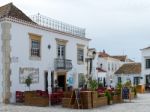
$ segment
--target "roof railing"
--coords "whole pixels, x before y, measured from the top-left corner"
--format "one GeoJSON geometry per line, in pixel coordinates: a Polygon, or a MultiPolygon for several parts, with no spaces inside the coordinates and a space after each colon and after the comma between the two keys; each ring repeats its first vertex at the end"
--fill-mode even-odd
{"type": "Polygon", "coordinates": [[[53,19],[42,15],[38,13],[38,14],[30,16],[31,19],[38,24],[42,26],[50,28],[56,30],[72,34],[73,35],[81,37],[85,37],[85,30],[86,29],[82,28],[72,25],[66,23],[56,20],[53,19]]]}

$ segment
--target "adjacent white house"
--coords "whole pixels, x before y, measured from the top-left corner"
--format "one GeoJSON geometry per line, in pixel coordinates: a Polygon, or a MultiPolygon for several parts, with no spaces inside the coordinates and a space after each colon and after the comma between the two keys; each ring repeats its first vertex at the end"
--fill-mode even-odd
{"type": "Polygon", "coordinates": [[[133,85],[137,85],[142,84],[142,80],[141,69],[141,63],[127,63],[123,64],[115,73],[115,77],[116,75],[115,80],[115,82],[124,84],[128,81],[131,81],[132,86],[133,85]]]}
{"type": "Polygon", "coordinates": [[[101,51],[103,52],[97,52],[96,56],[93,63],[93,73],[94,77],[97,77],[98,81],[103,83],[104,86],[110,86],[110,85],[114,87],[115,87],[117,83],[116,80],[116,76],[114,74],[123,64],[127,63],[131,63],[135,62],[133,61],[126,56],[128,55],[119,55],[113,56],[105,52],[105,50],[101,51]]]}
{"type": "Polygon", "coordinates": [[[143,85],[144,83],[146,87],[150,87],[150,46],[142,49],[141,48],[142,60],[142,71],[143,81],[143,85]]]}
{"type": "Polygon", "coordinates": [[[25,83],[25,80],[29,75],[32,79],[31,90],[43,90],[51,92],[53,87],[57,86],[62,87],[64,91],[68,85],[70,85],[77,89],[80,78],[78,76],[87,74],[87,65],[85,61],[87,57],[87,53],[89,46],[89,41],[91,40],[85,37],[85,29],[84,29],[58,21],[42,16],[38,14],[32,17],[32,19],[25,15],[21,10],[16,7],[11,3],[10,3],[0,7],[0,49],[1,47],[0,54],[0,102],[15,102],[15,91],[24,91],[29,90],[25,83]]]}
{"type": "Polygon", "coordinates": [[[104,86],[111,86],[109,85],[113,86],[115,85],[114,78],[114,72],[121,66],[123,62],[118,59],[114,58],[103,50],[102,52],[97,52],[97,54],[94,60],[93,71],[94,76],[97,77],[98,81],[103,83],[104,86]]]}

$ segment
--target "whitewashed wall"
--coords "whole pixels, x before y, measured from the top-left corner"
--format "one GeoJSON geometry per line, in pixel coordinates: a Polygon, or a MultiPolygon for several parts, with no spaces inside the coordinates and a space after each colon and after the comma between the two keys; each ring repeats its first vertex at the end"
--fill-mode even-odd
{"type": "Polygon", "coordinates": [[[2,102],[2,77],[3,79],[2,74],[2,49],[1,51],[2,47],[2,41],[1,40],[2,38],[1,33],[2,35],[1,23],[0,21],[0,102],[2,102]]]}
{"type": "MultiPolygon", "coordinates": [[[[127,75],[121,74],[117,74],[117,76],[115,76],[115,82],[118,82],[118,77],[121,77],[122,84],[125,84],[128,80],[129,78],[131,81],[132,85],[134,85],[134,77],[141,77],[141,74],[125,74],[127,75]]],[[[142,84],[142,78],[140,81],[140,84],[142,84]]]]}
{"type": "Polygon", "coordinates": [[[97,59],[97,67],[100,67],[100,64],[102,64],[102,69],[106,71],[107,73],[104,74],[108,76],[106,76],[107,78],[107,82],[106,80],[107,84],[105,85],[110,85],[114,87],[116,84],[114,73],[115,71],[119,69],[120,65],[121,67],[123,63],[119,60],[113,58],[107,57],[96,57],[98,58],[94,60],[96,61],[97,59]],[[108,66],[110,63],[110,69],[109,71],[108,66]],[[110,79],[112,79],[112,83],[110,83],[110,79]],[[112,68],[112,63],[113,65],[113,71],[112,68]]]}
{"type": "MultiPolygon", "coordinates": [[[[82,73],[86,74],[86,64],[82,65],[78,65],[77,62],[77,43],[80,44],[84,44],[85,46],[85,53],[84,51],[85,58],[86,58],[88,43],[88,41],[83,40],[59,34],[54,33],[39,29],[23,25],[15,23],[12,23],[11,34],[12,39],[11,42],[11,49],[12,47],[11,57],[18,57],[18,62],[15,62],[11,63],[11,71],[12,69],[11,76],[12,84],[11,89],[12,95],[11,102],[14,102],[15,100],[15,91],[18,90],[23,91],[28,90],[28,89],[25,84],[20,84],[19,81],[19,67],[30,67],[39,68],[39,83],[31,85],[31,90],[38,90],[36,89],[44,90],[44,70],[49,71],[49,76],[52,69],[53,71],[54,69],[54,59],[57,58],[56,51],[56,42],[55,38],[59,38],[61,39],[68,40],[68,42],[66,46],[66,59],[71,59],[73,64],[73,70],[74,68],[78,75],[78,73],[82,73]],[[41,60],[39,61],[30,60],[29,57],[29,43],[30,45],[29,37],[28,33],[32,33],[37,34],[42,36],[41,43],[42,48],[41,51],[41,60]],[[48,46],[49,45],[51,45],[51,49],[49,51],[48,46]]],[[[50,80],[50,75],[49,78],[49,87],[51,84],[50,80]]],[[[76,86],[78,86],[78,84],[76,81],[76,86]]]]}
{"type": "Polygon", "coordinates": [[[145,65],[145,59],[148,58],[150,59],[150,49],[146,49],[141,51],[142,57],[142,72],[143,80],[143,84],[147,83],[146,82],[146,77],[145,76],[149,74],[150,74],[150,69],[146,69],[145,67],[146,63],[145,65]]]}

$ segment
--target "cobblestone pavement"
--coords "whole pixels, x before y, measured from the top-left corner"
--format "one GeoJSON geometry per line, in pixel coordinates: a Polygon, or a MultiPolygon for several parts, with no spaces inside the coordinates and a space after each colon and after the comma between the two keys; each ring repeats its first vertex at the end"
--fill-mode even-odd
{"type": "Polygon", "coordinates": [[[128,102],[120,104],[115,104],[108,106],[98,107],[100,108],[88,109],[89,110],[85,109],[84,110],[70,109],[62,108],[61,106],[57,106],[43,107],[26,106],[18,105],[9,104],[9,105],[0,104],[0,112],[150,112],[150,93],[147,93],[143,94],[139,94],[137,99],[136,100],[132,100],[132,102],[130,103],[128,102]]]}

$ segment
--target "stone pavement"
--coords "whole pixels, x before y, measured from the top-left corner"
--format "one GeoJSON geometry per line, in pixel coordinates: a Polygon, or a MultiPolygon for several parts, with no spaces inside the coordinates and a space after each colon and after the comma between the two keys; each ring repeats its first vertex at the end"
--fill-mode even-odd
{"type": "Polygon", "coordinates": [[[41,107],[27,106],[16,105],[10,104],[8,105],[0,104],[0,112],[150,112],[150,93],[146,93],[144,94],[139,94],[137,99],[136,100],[132,100],[132,102],[130,103],[115,104],[108,106],[107,106],[91,109],[78,110],[76,109],[69,109],[63,108],[60,106],[41,107]]]}

